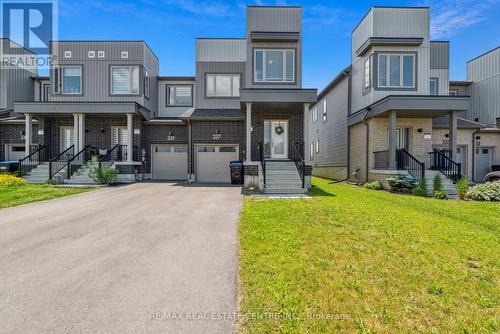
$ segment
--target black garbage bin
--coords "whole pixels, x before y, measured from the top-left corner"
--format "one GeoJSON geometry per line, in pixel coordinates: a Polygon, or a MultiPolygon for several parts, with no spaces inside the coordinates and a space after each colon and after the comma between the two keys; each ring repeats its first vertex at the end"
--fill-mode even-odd
{"type": "Polygon", "coordinates": [[[243,184],[243,163],[240,161],[231,161],[230,163],[231,183],[231,184],[235,185],[239,185],[243,184]]]}

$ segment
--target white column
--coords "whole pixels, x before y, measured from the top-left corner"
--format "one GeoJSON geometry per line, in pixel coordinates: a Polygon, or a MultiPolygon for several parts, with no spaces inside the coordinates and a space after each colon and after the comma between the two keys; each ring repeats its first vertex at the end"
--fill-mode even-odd
{"type": "Polygon", "coordinates": [[[389,168],[392,169],[396,169],[396,146],[397,138],[396,123],[397,125],[396,111],[390,111],[389,116],[389,137],[388,150],[389,168]]]}
{"type": "Polygon", "coordinates": [[[127,132],[128,136],[127,151],[127,162],[132,162],[133,160],[133,135],[134,137],[133,129],[133,114],[127,114],[127,132]]]}
{"type": "Polygon", "coordinates": [[[28,156],[30,153],[30,148],[32,144],[32,115],[30,114],[25,114],[25,156],[28,156]]]}
{"type": "Polygon", "coordinates": [[[79,141],[79,146],[78,151],[82,151],[85,146],[85,116],[84,114],[80,114],[79,117],[79,122],[78,126],[79,130],[78,131],[79,136],[78,143],[79,141]]]}
{"type": "Polygon", "coordinates": [[[251,156],[251,115],[252,103],[246,103],[246,162],[250,162],[252,161],[251,156]]]}
{"type": "Polygon", "coordinates": [[[79,114],[73,114],[74,118],[74,127],[73,125],[74,131],[73,135],[74,139],[74,153],[75,153],[79,152],[79,148],[80,146],[79,141],[80,137],[79,132],[79,114]]]}
{"type": "Polygon", "coordinates": [[[304,147],[304,158],[306,163],[310,163],[310,147],[309,128],[310,112],[309,108],[310,106],[309,102],[304,104],[303,119],[304,147]]]}
{"type": "Polygon", "coordinates": [[[453,111],[449,111],[449,149],[451,152],[451,159],[455,161],[456,161],[457,147],[457,113],[453,111]]]}

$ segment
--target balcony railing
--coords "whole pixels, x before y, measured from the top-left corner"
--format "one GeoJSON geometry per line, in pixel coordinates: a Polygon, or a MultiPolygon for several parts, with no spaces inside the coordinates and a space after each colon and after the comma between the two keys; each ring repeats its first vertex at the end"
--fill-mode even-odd
{"type": "Polygon", "coordinates": [[[388,151],[386,150],[384,151],[379,151],[373,152],[374,156],[374,169],[388,169],[389,167],[388,151]]]}

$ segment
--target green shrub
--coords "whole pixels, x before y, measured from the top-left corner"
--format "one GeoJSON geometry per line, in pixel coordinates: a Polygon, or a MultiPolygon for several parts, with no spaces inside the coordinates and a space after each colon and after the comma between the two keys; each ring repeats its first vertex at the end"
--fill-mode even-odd
{"type": "Polygon", "coordinates": [[[464,176],[462,176],[458,182],[456,184],[456,189],[459,199],[464,200],[466,197],[466,195],[469,183],[466,177],[464,176]]]}
{"type": "Polygon", "coordinates": [[[416,179],[410,175],[400,174],[398,174],[394,176],[386,179],[392,191],[405,192],[411,192],[414,187],[415,189],[415,187],[417,183],[416,179]]]}
{"type": "Polygon", "coordinates": [[[90,171],[89,176],[95,181],[100,184],[111,184],[115,182],[116,180],[117,172],[115,169],[108,167],[105,167],[101,168],[94,168],[90,171]]]}
{"type": "Polygon", "coordinates": [[[0,174],[0,188],[14,186],[18,186],[23,185],[27,182],[24,179],[13,175],[7,174],[0,174]]]}
{"type": "Polygon", "coordinates": [[[433,179],[433,193],[437,192],[441,192],[443,190],[442,187],[442,179],[440,175],[438,174],[436,174],[433,179]]]}
{"type": "Polygon", "coordinates": [[[483,184],[479,184],[475,186],[468,189],[466,193],[466,197],[473,200],[480,201],[500,201],[500,181],[495,181],[489,182],[483,184]]]}
{"type": "Polygon", "coordinates": [[[383,186],[381,182],[379,181],[373,181],[375,182],[366,183],[364,184],[364,188],[374,190],[382,190],[383,188],[383,186]]]}
{"type": "Polygon", "coordinates": [[[418,186],[413,189],[412,191],[413,195],[417,196],[421,196],[423,197],[427,196],[427,182],[425,178],[421,178],[418,183],[418,186]]]}
{"type": "Polygon", "coordinates": [[[448,198],[447,194],[443,191],[434,191],[434,197],[438,199],[446,199],[448,198]]]}

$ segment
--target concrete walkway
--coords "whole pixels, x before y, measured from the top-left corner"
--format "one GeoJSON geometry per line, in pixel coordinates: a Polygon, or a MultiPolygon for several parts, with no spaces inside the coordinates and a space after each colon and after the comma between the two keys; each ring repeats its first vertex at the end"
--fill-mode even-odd
{"type": "Polygon", "coordinates": [[[233,328],[236,309],[237,241],[237,228],[242,201],[241,188],[189,186],[160,183],[141,183],[122,187],[110,188],[55,200],[0,210],[0,332],[33,333],[69,333],[80,332],[103,333],[230,333],[233,328]]]}

